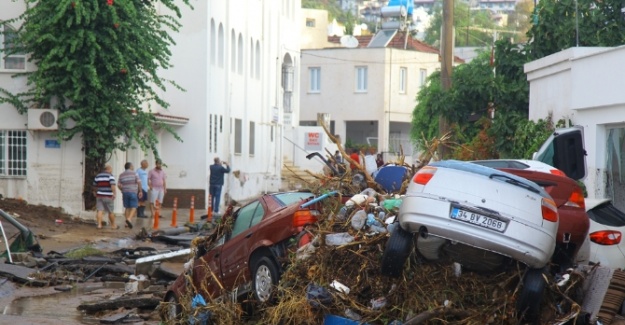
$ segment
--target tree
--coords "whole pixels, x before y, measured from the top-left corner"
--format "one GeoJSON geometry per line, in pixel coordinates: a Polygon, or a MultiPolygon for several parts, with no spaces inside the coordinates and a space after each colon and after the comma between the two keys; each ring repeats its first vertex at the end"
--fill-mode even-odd
{"type": "Polygon", "coordinates": [[[625,44],[625,19],[622,11],[623,1],[619,0],[594,1],[590,0],[560,0],[558,1],[539,1],[536,10],[536,17],[528,35],[533,40],[530,44],[531,58],[537,59],[577,45],[582,46],[617,46],[625,44]]]}
{"type": "MultiPolygon", "coordinates": [[[[461,1],[455,1],[454,6],[455,45],[456,46],[482,46],[492,44],[492,32],[483,29],[492,29],[494,25],[489,12],[481,10],[471,10],[468,4],[461,1]]],[[[440,41],[440,35],[442,23],[442,6],[435,6],[434,11],[430,25],[425,31],[426,35],[424,41],[429,44],[437,46],[440,41]]]]}
{"type": "Polygon", "coordinates": [[[510,13],[508,19],[508,27],[512,30],[519,32],[515,38],[516,42],[521,43],[526,43],[528,40],[527,33],[532,26],[532,22],[534,11],[534,0],[522,0],[517,2],[514,12],[510,13]]]}
{"type": "MultiPolygon", "coordinates": [[[[158,158],[156,128],[166,129],[178,138],[172,130],[155,119],[150,111],[153,104],[166,108],[168,104],[159,96],[158,91],[165,90],[167,83],[179,88],[175,83],[165,80],[158,76],[158,70],[170,68],[170,46],[175,44],[168,32],[178,31],[180,11],[174,0],[66,0],[48,1],[26,0],[27,10],[14,21],[24,21],[17,32],[16,45],[11,51],[29,53],[30,61],[36,64],[37,70],[26,74],[30,89],[23,93],[13,94],[3,91],[4,96],[0,100],[12,103],[22,114],[30,107],[54,107],[60,110],[58,137],[62,140],[69,140],[76,136],[81,136],[86,159],[85,170],[85,204],[88,209],[93,203],[90,189],[92,176],[100,170],[114,150],[125,150],[137,143],[144,151],[151,150],[158,158]],[[174,15],[160,15],[156,8],[159,3],[174,15]]],[[[189,0],[182,0],[187,6],[189,0]]]]}

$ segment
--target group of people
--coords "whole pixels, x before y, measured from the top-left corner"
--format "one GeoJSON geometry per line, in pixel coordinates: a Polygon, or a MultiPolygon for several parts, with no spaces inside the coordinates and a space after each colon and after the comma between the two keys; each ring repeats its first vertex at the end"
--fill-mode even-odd
{"type": "MultiPolygon", "coordinates": [[[[145,211],[147,202],[149,202],[153,216],[157,211],[160,216],[160,207],[167,191],[166,181],[167,177],[162,167],[162,160],[156,159],[154,168],[148,171],[148,160],[142,160],[140,168],[135,171],[133,163],[127,162],[124,166],[125,170],[118,176],[118,182],[112,174],[112,167],[109,163],[104,166],[104,170],[97,175],[93,181],[94,191],[96,198],[96,214],[97,228],[102,229],[103,213],[108,213],[109,222],[112,229],[120,229],[115,220],[114,201],[118,190],[122,193],[125,221],[125,227],[133,228],[132,221],[136,213],[138,218],[147,218],[145,211]]],[[[222,162],[219,157],[214,157],[214,164],[210,166],[209,191],[211,198],[211,205],[213,213],[218,213],[222,188],[224,184],[224,175],[230,172],[230,167],[227,162],[222,162]]]]}
{"type": "Polygon", "coordinates": [[[96,214],[97,228],[102,229],[103,213],[108,213],[109,222],[112,229],[120,229],[116,223],[114,211],[114,201],[118,190],[121,192],[123,201],[125,221],[125,226],[131,229],[134,227],[132,221],[136,213],[138,218],[148,218],[145,214],[145,208],[148,201],[152,212],[160,211],[160,205],[155,204],[157,201],[162,203],[166,192],[166,174],[162,167],[162,160],[156,159],[154,168],[148,171],[148,160],[141,160],[141,168],[135,171],[134,166],[131,162],[127,162],[124,166],[125,170],[118,177],[118,183],[112,173],[112,165],[106,164],[103,171],[96,176],[93,183],[96,200],[96,214]]]}

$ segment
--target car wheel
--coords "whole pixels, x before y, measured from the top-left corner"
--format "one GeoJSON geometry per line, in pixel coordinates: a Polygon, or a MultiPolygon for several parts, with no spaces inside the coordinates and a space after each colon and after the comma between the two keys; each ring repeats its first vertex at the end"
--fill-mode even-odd
{"type": "Polygon", "coordinates": [[[277,285],[279,276],[277,267],[271,258],[264,256],[254,262],[252,285],[253,285],[254,295],[255,299],[261,302],[267,302],[271,300],[274,287],[277,285]]]}
{"type": "Polygon", "coordinates": [[[381,269],[381,274],[392,277],[398,277],[401,275],[405,262],[409,255],[413,244],[413,234],[402,229],[398,223],[387,242],[382,258],[381,269]]]}
{"type": "Polygon", "coordinates": [[[535,322],[538,320],[543,293],[546,284],[543,275],[545,270],[542,268],[540,269],[528,269],[525,274],[522,281],[522,287],[517,300],[517,312],[519,316],[529,322],[535,322]]]}
{"type": "Polygon", "coordinates": [[[177,299],[174,294],[170,294],[166,300],[163,306],[162,320],[167,324],[177,324],[181,319],[181,307],[177,299]]]}

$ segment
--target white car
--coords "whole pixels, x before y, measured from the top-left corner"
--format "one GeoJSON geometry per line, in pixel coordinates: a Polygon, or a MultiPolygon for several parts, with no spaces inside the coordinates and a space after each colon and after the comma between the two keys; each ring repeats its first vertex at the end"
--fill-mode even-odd
{"type": "Polygon", "coordinates": [[[537,316],[544,287],[542,275],[555,249],[558,224],[558,211],[553,199],[538,185],[523,178],[491,168],[467,162],[448,160],[433,163],[419,170],[412,179],[398,214],[399,225],[388,240],[382,259],[382,274],[395,277],[400,275],[413,244],[413,233],[419,233],[419,240],[433,238],[433,250],[449,256],[455,261],[465,266],[476,266],[487,261],[494,264],[501,263],[508,257],[526,264],[530,268],[524,279],[524,285],[518,299],[519,312],[533,317],[537,316]]]}
{"type": "Polygon", "coordinates": [[[586,206],[587,213],[590,219],[589,240],[589,262],[612,268],[618,268],[625,269],[625,242],[622,237],[625,233],[625,214],[614,206],[609,199],[586,199],[586,206]]]}

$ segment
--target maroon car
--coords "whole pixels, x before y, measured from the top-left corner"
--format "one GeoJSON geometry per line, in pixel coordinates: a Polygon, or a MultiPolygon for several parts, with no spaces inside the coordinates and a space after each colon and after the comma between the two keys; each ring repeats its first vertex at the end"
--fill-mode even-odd
{"type": "Polygon", "coordinates": [[[180,275],[167,292],[164,299],[170,303],[165,316],[167,321],[174,321],[181,310],[180,299],[194,293],[187,293],[191,280],[193,285],[206,300],[217,298],[225,294],[230,294],[236,298],[252,293],[254,300],[265,302],[271,300],[273,287],[277,284],[289,251],[298,247],[298,235],[303,234],[303,226],[316,222],[319,213],[316,209],[318,205],[313,203],[314,194],[309,192],[284,192],[264,195],[240,208],[233,215],[232,231],[213,242],[211,246],[205,249],[199,248],[192,267],[188,272],[180,275]]]}

